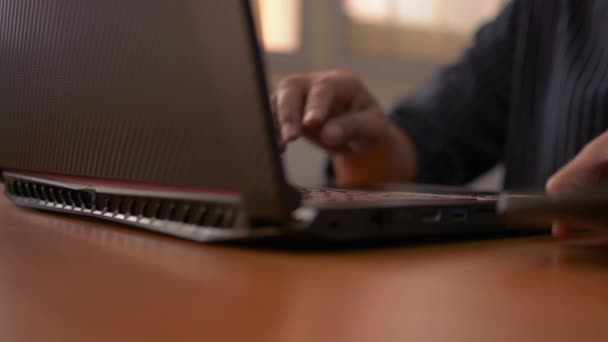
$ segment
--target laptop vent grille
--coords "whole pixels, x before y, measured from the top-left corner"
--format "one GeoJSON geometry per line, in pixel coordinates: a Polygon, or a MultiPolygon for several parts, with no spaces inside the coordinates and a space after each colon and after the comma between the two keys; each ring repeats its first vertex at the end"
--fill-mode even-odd
{"type": "Polygon", "coordinates": [[[173,223],[206,227],[226,228],[234,227],[238,214],[238,208],[230,205],[195,201],[189,201],[148,196],[126,196],[113,194],[99,193],[87,190],[77,190],[30,181],[10,179],[5,182],[7,193],[11,196],[36,202],[37,206],[50,207],[78,212],[87,212],[107,218],[122,219],[133,222],[159,222],[164,224],[173,223]]]}

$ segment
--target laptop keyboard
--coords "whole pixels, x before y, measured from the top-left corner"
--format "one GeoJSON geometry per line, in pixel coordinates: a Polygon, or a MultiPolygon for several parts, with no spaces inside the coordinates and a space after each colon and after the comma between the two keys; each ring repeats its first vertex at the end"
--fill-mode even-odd
{"type": "Polygon", "coordinates": [[[495,200],[493,196],[484,196],[460,194],[433,194],[398,191],[365,191],[334,189],[300,189],[304,200],[308,204],[338,203],[351,202],[359,203],[364,202],[395,202],[418,201],[448,201],[452,200],[467,201],[495,200]]]}

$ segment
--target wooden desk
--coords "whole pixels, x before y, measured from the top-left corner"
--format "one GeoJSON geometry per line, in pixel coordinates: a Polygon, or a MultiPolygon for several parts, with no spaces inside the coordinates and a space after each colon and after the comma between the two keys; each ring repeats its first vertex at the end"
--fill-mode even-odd
{"type": "Polygon", "coordinates": [[[403,247],[399,248],[333,252],[285,252],[198,244],[115,226],[15,208],[2,199],[0,206],[0,341],[303,341],[604,341],[608,341],[608,238],[588,237],[565,241],[543,238],[403,247]]]}

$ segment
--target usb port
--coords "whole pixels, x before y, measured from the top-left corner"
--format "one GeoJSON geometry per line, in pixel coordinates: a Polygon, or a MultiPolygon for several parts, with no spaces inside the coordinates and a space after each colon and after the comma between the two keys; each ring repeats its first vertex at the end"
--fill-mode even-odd
{"type": "Polygon", "coordinates": [[[448,220],[451,221],[463,221],[467,220],[468,216],[468,213],[466,208],[448,208],[447,211],[448,220]]]}

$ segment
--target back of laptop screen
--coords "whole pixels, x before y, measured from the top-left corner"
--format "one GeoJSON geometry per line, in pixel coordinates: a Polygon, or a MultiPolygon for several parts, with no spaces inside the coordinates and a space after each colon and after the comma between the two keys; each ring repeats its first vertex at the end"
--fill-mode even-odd
{"type": "Polygon", "coordinates": [[[286,188],[272,132],[272,121],[268,114],[267,95],[247,1],[151,0],[4,0],[0,6],[0,167],[9,170],[24,170],[223,190],[240,191],[245,195],[251,215],[261,219],[278,219],[288,211],[282,197],[286,188]]]}

